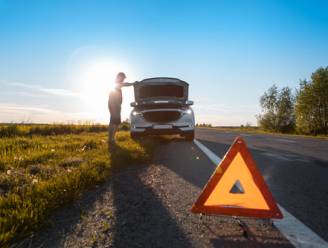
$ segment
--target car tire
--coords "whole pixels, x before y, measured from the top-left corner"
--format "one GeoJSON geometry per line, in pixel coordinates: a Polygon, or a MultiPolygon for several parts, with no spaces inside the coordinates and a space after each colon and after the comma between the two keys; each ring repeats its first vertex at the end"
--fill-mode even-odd
{"type": "Polygon", "coordinates": [[[131,132],[130,134],[131,138],[135,140],[140,138],[140,134],[135,132],[131,132]]]}
{"type": "Polygon", "coordinates": [[[193,141],[195,136],[195,132],[193,131],[185,135],[184,136],[187,141],[193,141]]]}

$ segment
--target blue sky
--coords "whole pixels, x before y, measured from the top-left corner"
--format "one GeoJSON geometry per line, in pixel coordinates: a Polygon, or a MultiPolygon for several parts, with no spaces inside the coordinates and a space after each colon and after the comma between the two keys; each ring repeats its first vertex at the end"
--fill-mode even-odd
{"type": "MultiPolygon", "coordinates": [[[[107,93],[117,71],[122,70],[126,72],[130,81],[140,80],[147,77],[162,76],[178,77],[190,83],[190,98],[195,101],[194,108],[198,122],[210,122],[217,125],[238,125],[247,123],[256,124],[255,116],[260,110],[258,102],[261,94],[274,83],[280,86],[297,87],[300,79],[309,78],[312,72],[321,66],[327,66],[328,50],[328,1],[172,1],[108,1],[86,0],[74,1],[0,0],[0,122],[22,121],[43,122],[64,122],[82,120],[89,120],[105,122],[110,118],[106,107],[107,93]]],[[[132,89],[124,89],[125,101],[123,105],[123,117],[127,117],[130,110],[129,104],[133,98],[132,89]]]]}

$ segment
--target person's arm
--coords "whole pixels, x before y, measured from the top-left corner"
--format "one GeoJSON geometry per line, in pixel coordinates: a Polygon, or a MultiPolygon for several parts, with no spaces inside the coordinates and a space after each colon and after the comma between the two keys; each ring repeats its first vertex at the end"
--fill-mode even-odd
{"type": "Polygon", "coordinates": [[[133,86],[134,84],[134,83],[138,82],[136,81],[137,82],[131,83],[126,82],[122,83],[122,87],[133,86]]]}

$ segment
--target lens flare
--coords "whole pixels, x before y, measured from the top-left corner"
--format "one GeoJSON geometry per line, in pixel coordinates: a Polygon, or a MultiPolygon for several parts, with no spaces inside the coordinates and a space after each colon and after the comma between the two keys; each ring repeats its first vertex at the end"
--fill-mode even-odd
{"type": "MultiPolygon", "coordinates": [[[[90,119],[96,122],[100,122],[104,123],[108,121],[109,115],[107,107],[107,103],[110,91],[112,91],[115,87],[115,79],[118,72],[124,71],[130,79],[131,74],[129,68],[119,63],[117,63],[107,59],[104,60],[95,60],[86,64],[81,67],[75,80],[75,87],[80,93],[83,102],[82,111],[87,112],[90,119]]],[[[133,92],[130,90],[128,94],[123,89],[124,97],[124,102],[130,103],[133,99],[133,92]]]]}

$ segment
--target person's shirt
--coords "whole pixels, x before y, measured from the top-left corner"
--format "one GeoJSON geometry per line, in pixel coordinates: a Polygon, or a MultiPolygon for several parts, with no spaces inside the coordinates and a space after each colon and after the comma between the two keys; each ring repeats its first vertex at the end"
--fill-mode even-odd
{"type": "Polygon", "coordinates": [[[115,89],[114,89],[109,93],[108,106],[121,105],[122,103],[122,92],[121,87],[115,87],[115,89]]]}
{"type": "Polygon", "coordinates": [[[132,83],[117,83],[115,87],[110,93],[109,95],[108,106],[119,105],[123,104],[122,103],[122,92],[121,88],[126,86],[130,86],[134,84],[132,83]]]}

